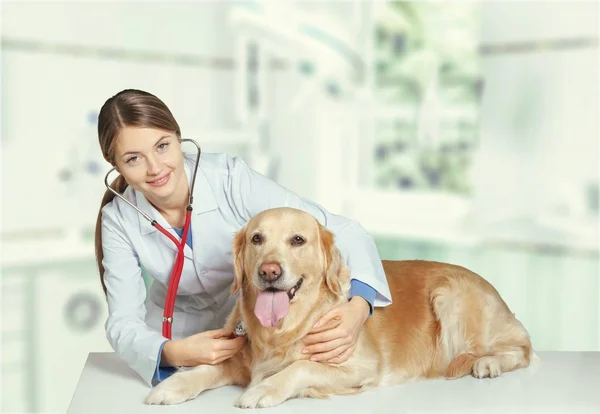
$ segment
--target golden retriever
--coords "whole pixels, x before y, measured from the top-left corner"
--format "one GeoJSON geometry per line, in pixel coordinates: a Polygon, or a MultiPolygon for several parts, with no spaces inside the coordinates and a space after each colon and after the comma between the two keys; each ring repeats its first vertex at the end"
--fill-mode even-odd
{"type": "Polygon", "coordinates": [[[242,292],[225,326],[233,330],[240,319],[246,325],[248,341],[242,350],[230,359],[217,365],[203,365],[176,373],[153,388],[146,400],[147,404],[177,404],[194,398],[205,390],[233,384],[247,388],[234,405],[249,408],[276,406],[293,397],[324,397],[336,394],[352,394],[375,387],[397,384],[420,378],[456,378],[471,374],[477,378],[495,377],[505,372],[529,366],[533,355],[529,335],[491,284],[475,273],[456,265],[423,261],[382,261],[393,299],[392,305],[377,308],[365,324],[353,353],[347,361],[339,364],[309,361],[307,356],[301,353],[302,340],[321,316],[334,307],[348,300],[350,281],[349,273],[334,243],[334,236],[307,212],[289,208],[278,208],[265,211],[252,218],[234,237],[235,278],[231,293],[242,292]]]}

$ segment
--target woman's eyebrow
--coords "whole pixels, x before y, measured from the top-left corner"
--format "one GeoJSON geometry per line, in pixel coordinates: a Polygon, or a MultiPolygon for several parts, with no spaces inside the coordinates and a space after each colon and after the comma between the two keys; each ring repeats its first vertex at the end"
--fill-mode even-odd
{"type": "MultiPolygon", "coordinates": [[[[138,154],[140,152],[138,151],[129,151],[122,154],[121,157],[128,155],[138,154]]],[[[155,146],[157,146],[164,138],[168,138],[172,135],[166,135],[159,138],[154,145],[155,146]]]]}

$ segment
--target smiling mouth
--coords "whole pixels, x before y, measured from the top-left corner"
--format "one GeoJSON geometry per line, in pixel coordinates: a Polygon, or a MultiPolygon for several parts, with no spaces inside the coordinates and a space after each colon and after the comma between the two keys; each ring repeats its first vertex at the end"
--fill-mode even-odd
{"type": "Polygon", "coordinates": [[[154,186],[161,186],[165,184],[166,184],[169,179],[170,175],[170,173],[161,178],[153,181],[148,182],[149,185],[154,186]]]}
{"type": "MultiPolygon", "coordinates": [[[[297,292],[300,288],[304,279],[304,278],[301,277],[295,285],[287,291],[286,292],[290,301],[292,300],[297,292]]],[[[273,292],[278,292],[282,291],[281,289],[277,289],[273,287],[269,287],[265,289],[264,290],[264,291],[273,292]]]]}

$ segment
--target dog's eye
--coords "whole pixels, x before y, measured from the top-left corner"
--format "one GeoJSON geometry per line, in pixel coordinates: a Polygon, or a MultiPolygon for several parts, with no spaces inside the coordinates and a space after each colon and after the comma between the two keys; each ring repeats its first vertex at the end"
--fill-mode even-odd
{"type": "Polygon", "coordinates": [[[262,236],[259,234],[254,234],[252,238],[252,243],[257,244],[261,243],[262,241],[262,236]]]}
{"type": "Polygon", "coordinates": [[[292,245],[301,245],[305,243],[305,239],[302,237],[297,235],[292,238],[292,245]]]}

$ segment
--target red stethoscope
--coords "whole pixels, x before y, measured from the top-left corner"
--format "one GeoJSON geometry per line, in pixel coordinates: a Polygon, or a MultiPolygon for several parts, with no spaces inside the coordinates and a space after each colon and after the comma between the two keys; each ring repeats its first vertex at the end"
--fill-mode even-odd
{"type": "Polygon", "coordinates": [[[171,332],[173,320],[173,313],[177,291],[182,272],[184,260],[184,250],[190,227],[193,199],[193,193],[197,170],[199,165],[201,150],[199,144],[191,139],[182,139],[181,142],[191,142],[196,146],[197,150],[196,163],[189,192],[189,203],[186,209],[185,221],[182,236],[180,241],[153,219],[126,199],[108,184],[108,176],[117,168],[113,168],[105,175],[105,185],[111,192],[136,210],[164,235],[168,237],[173,242],[177,248],[177,254],[170,278],[164,308],[162,323],[162,335],[166,338],[170,340],[172,335],[171,332]]]}

